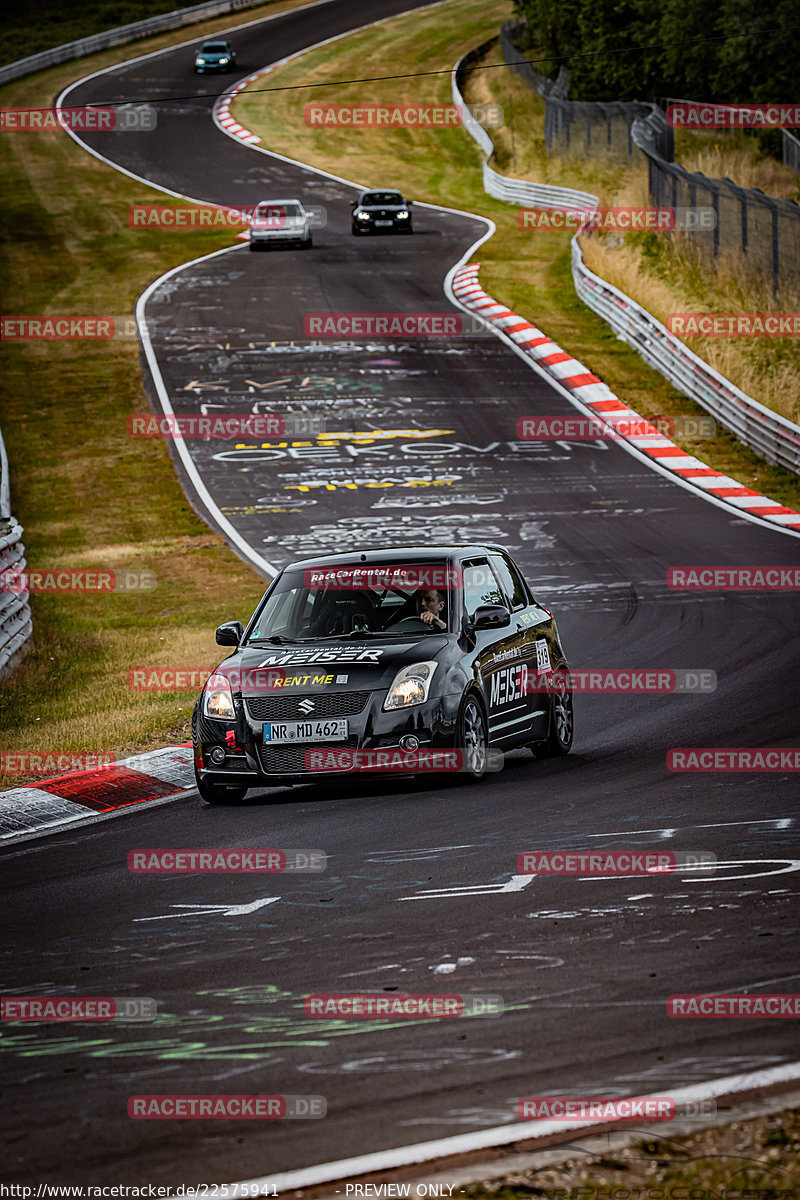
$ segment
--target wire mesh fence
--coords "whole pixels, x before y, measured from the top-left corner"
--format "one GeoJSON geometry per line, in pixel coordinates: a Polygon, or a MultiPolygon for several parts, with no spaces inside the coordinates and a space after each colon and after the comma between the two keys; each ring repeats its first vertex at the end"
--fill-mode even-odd
{"type": "MultiPolygon", "coordinates": [[[[545,99],[545,140],[548,152],[580,151],[585,156],[633,155],[639,150],[647,159],[649,196],[655,206],[690,209],[712,208],[716,217],[708,229],[700,221],[692,225],[694,248],[711,258],[732,257],[753,278],[770,285],[774,296],[797,289],[800,262],[800,206],[793,200],[772,198],[756,188],[743,188],[728,178],[712,179],[700,172],[690,172],[674,160],[674,134],[662,110],[656,104],[643,102],[578,102],[569,100],[569,78],[563,66],[556,80],[549,79],[524,60],[525,53],[516,47],[525,44],[527,27],[524,22],[509,22],[502,27],[500,40],[504,61],[545,99]]],[[[783,148],[784,161],[800,169],[800,141],[784,131],[783,148]]]]}

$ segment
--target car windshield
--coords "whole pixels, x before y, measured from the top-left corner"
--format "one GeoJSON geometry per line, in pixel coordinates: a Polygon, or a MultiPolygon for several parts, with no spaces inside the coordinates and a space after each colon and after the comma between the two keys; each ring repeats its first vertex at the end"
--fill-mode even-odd
{"type": "Polygon", "coordinates": [[[397,205],[401,205],[404,203],[402,195],[397,192],[379,191],[365,194],[361,201],[361,206],[397,205]]]}
{"type": "Polygon", "coordinates": [[[386,565],[356,563],[284,572],[258,612],[248,643],[263,642],[315,641],[326,638],[415,637],[452,630],[455,611],[460,613],[460,571],[443,563],[404,563],[386,565]]]}
{"type": "Polygon", "coordinates": [[[265,202],[258,205],[255,214],[255,218],[259,220],[268,220],[281,221],[286,218],[298,218],[302,216],[300,207],[298,203],[276,202],[273,203],[265,202]]]}
{"type": "Polygon", "coordinates": [[[202,48],[201,53],[228,53],[228,46],[224,43],[207,43],[202,48]]]}

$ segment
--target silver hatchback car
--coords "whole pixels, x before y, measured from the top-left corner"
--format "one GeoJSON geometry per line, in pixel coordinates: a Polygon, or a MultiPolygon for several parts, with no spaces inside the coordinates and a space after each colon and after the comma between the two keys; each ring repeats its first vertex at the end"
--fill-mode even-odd
{"type": "Polygon", "coordinates": [[[282,242],[298,243],[304,248],[312,247],[311,214],[306,211],[298,199],[279,199],[259,202],[250,220],[249,241],[250,251],[256,251],[271,243],[282,242]]]}

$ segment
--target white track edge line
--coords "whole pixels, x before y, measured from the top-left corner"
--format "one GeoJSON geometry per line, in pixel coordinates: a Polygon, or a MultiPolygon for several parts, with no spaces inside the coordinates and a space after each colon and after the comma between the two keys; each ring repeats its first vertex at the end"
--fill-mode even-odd
{"type": "MultiPolygon", "coordinates": [[[[508,1125],[394,1148],[281,1173],[238,1181],[227,1186],[261,1185],[275,1190],[298,1189],[379,1171],[383,1171],[521,1141],[527,1141],[553,1133],[587,1131],[597,1127],[597,1122],[576,1120],[564,1121],[539,1120],[527,1122],[515,1122],[508,1125]]],[[[778,1083],[800,1079],[800,1061],[760,1071],[749,1072],[672,1090],[667,1094],[678,1103],[692,1102],[744,1092],[778,1083]]]]}
{"type": "MultiPolygon", "coordinates": [[[[732,505],[724,498],[715,496],[664,467],[656,460],[645,454],[625,438],[614,439],[613,443],[665,478],[680,486],[693,495],[724,510],[731,516],[748,520],[761,528],[795,537],[800,537],[800,530],[793,530],[765,520],[749,510],[732,505]]],[[[552,376],[529,354],[500,329],[487,320],[497,337],[503,341],[544,380],[563,396],[579,411],[596,420],[602,415],[589,406],[552,376]]],[[[449,272],[445,282],[445,291],[451,301],[469,315],[481,316],[460,302],[452,290],[451,282],[454,275],[465,263],[461,262],[449,272]]]]}
{"type": "MultiPolygon", "coordinates": [[[[261,556],[243,537],[222,513],[202,480],[182,438],[174,438],[174,443],[176,451],[201,503],[243,557],[261,573],[275,577],[280,570],[261,556]]],[[[243,250],[244,246],[232,246],[207,254],[171,269],[152,282],[138,298],[135,313],[144,350],[162,409],[166,416],[175,416],[151,340],[145,312],[147,303],[153,292],[171,277],[200,263],[225,254],[243,250]]]]}

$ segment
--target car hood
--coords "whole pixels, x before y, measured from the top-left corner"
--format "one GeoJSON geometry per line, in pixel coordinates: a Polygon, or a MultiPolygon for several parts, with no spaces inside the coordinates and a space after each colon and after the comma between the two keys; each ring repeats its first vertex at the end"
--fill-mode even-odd
{"type": "Polygon", "coordinates": [[[400,641],[375,639],[320,642],[304,645],[271,646],[267,645],[245,647],[224,661],[216,671],[230,678],[234,690],[240,690],[244,696],[274,692],[311,693],[358,688],[377,689],[390,686],[398,670],[413,663],[435,659],[448,645],[453,635],[425,634],[417,638],[400,641]]]}

